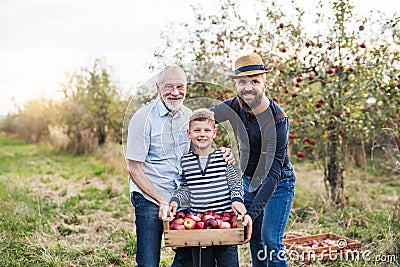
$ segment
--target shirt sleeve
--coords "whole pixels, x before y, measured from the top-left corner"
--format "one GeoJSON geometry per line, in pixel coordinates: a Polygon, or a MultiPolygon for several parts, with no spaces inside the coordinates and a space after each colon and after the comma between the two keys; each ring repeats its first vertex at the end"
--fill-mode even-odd
{"type": "Polygon", "coordinates": [[[273,162],[269,172],[266,178],[263,182],[258,190],[254,199],[250,207],[247,212],[254,221],[260,214],[272,196],[281,178],[282,171],[284,162],[287,155],[288,141],[289,126],[289,122],[288,118],[284,118],[276,121],[277,142],[275,154],[273,162]]]}
{"type": "Polygon", "coordinates": [[[222,102],[218,104],[211,108],[209,109],[214,112],[214,117],[216,122],[218,123],[223,122],[229,119],[235,111],[230,107],[231,105],[232,99],[228,99],[228,100],[222,102]]]}
{"type": "Polygon", "coordinates": [[[227,181],[231,196],[231,200],[232,202],[237,201],[243,203],[244,201],[244,193],[242,183],[240,179],[237,171],[235,167],[234,166],[229,164],[226,168],[227,181]]]}
{"type": "Polygon", "coordinates": [[[150,120],[148,120],[148,116],[149,112],[148,109],[139,109],[133,116],[130,121],[128,126],[127,147],[125,158],[128,160],[133,160],[141,162],[144,162],[148,154],[150,143],[150,120]]]}
{"type": "Polygon", "coordinates": [[[184,171],[183,171],[181,176],[182,178],[182,183],[180,187],[175,191],[173,196],[170,201],[170,202],[174,201],[177,202],[179,207],[189,207],[190,205],[190,191],[188,187],[186,178],[185,177],[184,171]]]}

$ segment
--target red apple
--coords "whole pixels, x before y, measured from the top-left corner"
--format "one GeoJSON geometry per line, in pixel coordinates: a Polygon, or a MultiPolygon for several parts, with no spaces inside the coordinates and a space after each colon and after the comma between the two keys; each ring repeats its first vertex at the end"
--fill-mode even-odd
{"type": "Polygon", "coordinates": [[[366,47],[365,43],[361,43],[360,46],[362,48],[366,48],[366,47]]]}
{"type": "Polygon", "coordinates": [[[321,107],[321,103],[317,102],[315,105],[316,108],[320,108],[321,107]]]}
{"type": "Polygon", "coordinates": [[[234,222],[237,222],[237,216],[235,215],[233,215],[230,220],[230,222],[231,226],[234,222]]]}
{"type": "Polygon", "coordinates": [[[185,218],[186,216],[184,212],[183,211],[179,211],[179,213],[178,211],[175,217],[178,218],[185,218]]]}
{"type": "Polygon", "coordinates": [[[333,74],[334,73],[334,69],[333,68],[329,68],[326,70],[326,74],[333,74]]]}
{"type": "Polygon", "coordinates": [[[174,221],[175,224],[179,225],[183,225],[184,224],[184,220],[186,219],[183,218],[176,218],[174,221]]]}
{"type": "Polygon", "coordinates": [[[204,215],[202,215],[204,214],[199,212],[195,214],[197,215],[196,216],[200,218],[201,219],[202,219],[204,215]]]}
{"type": "Polygon", "coordinates": [[[302,81],[302,77],[297,77],[296,79],[296,83],[297,81],[298,83],[302,81]]]}
{"type": "Polygon", "coordinates": [[[185,230],[185,226],[182,224],[175,224],[174,230],[185,230]]]}
{"type": "Polygon", "coordinates": [[[185,229],[190,229],[188,230],[195,229],[196,227],[196,221],[194,219],[190,218],[185,218],[184,223],[185,229]]]}
{"type": "Polygon", "coordinates": [[[216,218],[212,215],[207,214],[205,215],[204,216],[202,220],[204,222],[209,219],[214,219],[216,218]]]}
{"type": "Polygon", "coordinates": [[[232,222],[231,225],[232,228],[237,228],[237,222],[235,221],[236,222],[232,222]]]}
{"type": "Polygon", "coordinates": [[[216,220],[218,224],[218,228],[220,228],[221,224],[223,221],[220,219],[214,219],[216,220]]]}
{"type": "Polygon", "coordinates": [[[186,218],[191,218],[196,221],[196,222],[201,220],[198,216],[188,213],[187,215],[186,213],[186,218]]]}
{"type": "Polygon", "coordinates": [[[214,217],[216,219],[220,219],[223,217],[219,214],[215,214],[214,217]]]}
{"type": "Polygon", "coordinates": [[[306,137],[304,137],[302,141],[304,145],[306,142],[308,142],[308,138],[306,137]]]}
{"type": "Polygon", "coordinates": [[[313,139],[312,141],[311,139],[309,143],[312,145],[316,145],[316,140],[313,139]]]}
{"type": "Polygon", "coordinates": [[[200,221],[196,223],[196,229],[204,229],[204,227],[205,223],[201,221],[200,221]]]}
{"type": "Polygon", "coordinates": [[[297,155],[299,158],[303,158],[304,156],[304,152],[300,151],[297,153],[297,155]]]}
{"type": "Polygon", "coordinates": [[[201,221],[201,218],[195,215],[194,214],[192,218],[197,222],[201,221]]]}
{"type": "Polygon", "coordinates": [[[282,28],[280,29],[284,28],[284,24],[282,23],[281,23],[279,24],[279,28],[282,28]]]}
{"type": "Polygon", "coordinates": [[[217,229],[218,227],[218,223],[215,219],[211,218],[209,220],[208,218],[205,222],[205,228],[208,229],[217,229]]]}
{"type": "Polygon", "coordinates": [[[230,212],[223,212],[222,215],[222,217],[231,217],[232,215],[232,213],[230,212]]]}
{"type": "Polygon", "coordinates": [[[294,139],[295,137],[295,135],[293,134],[289,134],[289,139],[294,139]]]}
{"type": "Polygon", "coordinates": [[[220,219],[225,222],[230,222],[231,218],[232,217],[224,216],[220,219]]]}
{"type": "Polygon", "coordinates": [[[364,30],[364,26],[362,25],[360,25],[359,28],[360,31],[363,31],[364,30]]]}
{"type": "Polygon", "coordinates": [[[221,223],[219,227],[221,229],[227,229],[231,228],[231,226],[229,222],[224,221],[222,222],[221,223]]]}
{"type": "Polygon", "coordinates": [[[297,93],[296,91],[292,93],[292,97],[297,97],[298,95],[298,91],[297,93]]]}
{"type": "Polygon", "coordinates": [[[204,215],[213,215],[213,217],[215,213],[211,210],[208,210],[204,212],[204,215]]]}

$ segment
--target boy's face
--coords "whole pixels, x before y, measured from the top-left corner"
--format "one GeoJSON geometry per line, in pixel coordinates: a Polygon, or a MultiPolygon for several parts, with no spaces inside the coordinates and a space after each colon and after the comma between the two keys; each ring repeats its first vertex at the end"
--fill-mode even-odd
{"type": "Polygon", "coordinates": [[[205,149],[206,148],[212,147],[213,141],[216,135],[216,130],[212,123],[206,120],[202,121],[193,121],[187,131],[189,137],[197,148],[205,149]]]}

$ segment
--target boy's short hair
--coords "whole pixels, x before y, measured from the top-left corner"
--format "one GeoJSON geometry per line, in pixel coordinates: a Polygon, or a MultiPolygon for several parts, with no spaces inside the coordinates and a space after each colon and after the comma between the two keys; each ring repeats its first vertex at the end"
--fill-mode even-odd
{"type": "Polygon", "coordinates": [[[213,128],[215,125],[214,112],[206,108],[201,108],[192,112],[189,123],[189,127],[191,127],[192,122],[195,121],[208,121],[212,124],[213,128]]]}

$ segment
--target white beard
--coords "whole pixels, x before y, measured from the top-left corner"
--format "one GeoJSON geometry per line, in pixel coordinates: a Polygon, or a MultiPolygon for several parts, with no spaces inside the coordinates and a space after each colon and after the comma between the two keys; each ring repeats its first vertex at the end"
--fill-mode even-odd
{"type": "Polygon", "coordinates": [[[169,101],[169,97],[164,97],[162,98],[165,105],[170,111],[173,111],[179,108],[183,103],[183,98],[178,102],[171,102],[169,101]]]}

